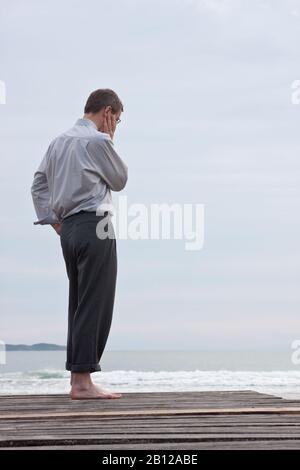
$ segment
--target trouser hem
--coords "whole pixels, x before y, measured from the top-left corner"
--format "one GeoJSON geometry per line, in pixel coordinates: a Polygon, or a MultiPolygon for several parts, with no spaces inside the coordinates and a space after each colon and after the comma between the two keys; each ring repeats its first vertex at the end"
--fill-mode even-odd
{"type": "Polygon", "coordinates": [[[91,373],[94,372],[101,371],[101,368],[99,364],[98,363],[88,364],[74,364],[66,363],[66,370],[73,372],[87,372],[91,373]]]}

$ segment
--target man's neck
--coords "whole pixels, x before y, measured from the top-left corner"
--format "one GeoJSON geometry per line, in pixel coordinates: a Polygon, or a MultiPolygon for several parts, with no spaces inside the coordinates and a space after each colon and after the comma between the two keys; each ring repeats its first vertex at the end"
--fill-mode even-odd
{"type": "Polygon", "coordinates": [[[99,130],[99,124],[96,118],[94,117],[92,116],[94,115],[88,114],[84,114],[83,118],[86,119],[88,119],[93,122],[96,126],[99,132],[100,128],[99,130]]]}

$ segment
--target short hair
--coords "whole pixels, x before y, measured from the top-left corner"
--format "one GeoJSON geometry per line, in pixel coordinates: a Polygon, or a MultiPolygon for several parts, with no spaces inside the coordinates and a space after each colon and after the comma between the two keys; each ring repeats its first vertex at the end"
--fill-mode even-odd
{"type": "Polygon", "coordinates": [[[113,90],[109,89],[97,89],[90,94],[88,98],[84,109],[84,113],[96,113],[106,106],[111,106],[112,111],[115,115],[119,110],[123,111],[123,104],[118,96],[113,90]]]}

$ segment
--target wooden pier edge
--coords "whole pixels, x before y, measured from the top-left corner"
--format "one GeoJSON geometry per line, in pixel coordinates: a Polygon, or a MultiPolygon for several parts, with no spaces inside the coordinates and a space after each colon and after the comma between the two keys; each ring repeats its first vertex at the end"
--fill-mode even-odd
{"type": "Polygon", "coordinates": [[[300,400],[291,400],[250,391],[236,392],[226,392],[141,392],[123,393],[121,399],[109,400],[71,400],[68,395],[46,395],[0,396],[0,449],[40,449],[44,450],[65,449],[131,450],[138,449],[144,450],[233,449],[300,449],[300,400]]]}

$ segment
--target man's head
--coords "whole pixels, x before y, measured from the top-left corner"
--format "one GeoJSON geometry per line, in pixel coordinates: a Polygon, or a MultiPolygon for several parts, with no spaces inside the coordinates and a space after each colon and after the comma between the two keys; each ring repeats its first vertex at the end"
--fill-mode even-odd
{"type": "Polygon", "coordinates": [[[116,122],[116,124],[119,122],[120,116],[123,111],[123,105],[117,94],[113,90],[109,89],[99,89],[92,92],[88,98],[84,110],[84,117],[91,119],[97,126],[98,130],[102,130],[104,127],[105,119],[112,116],[116,122]]]}

